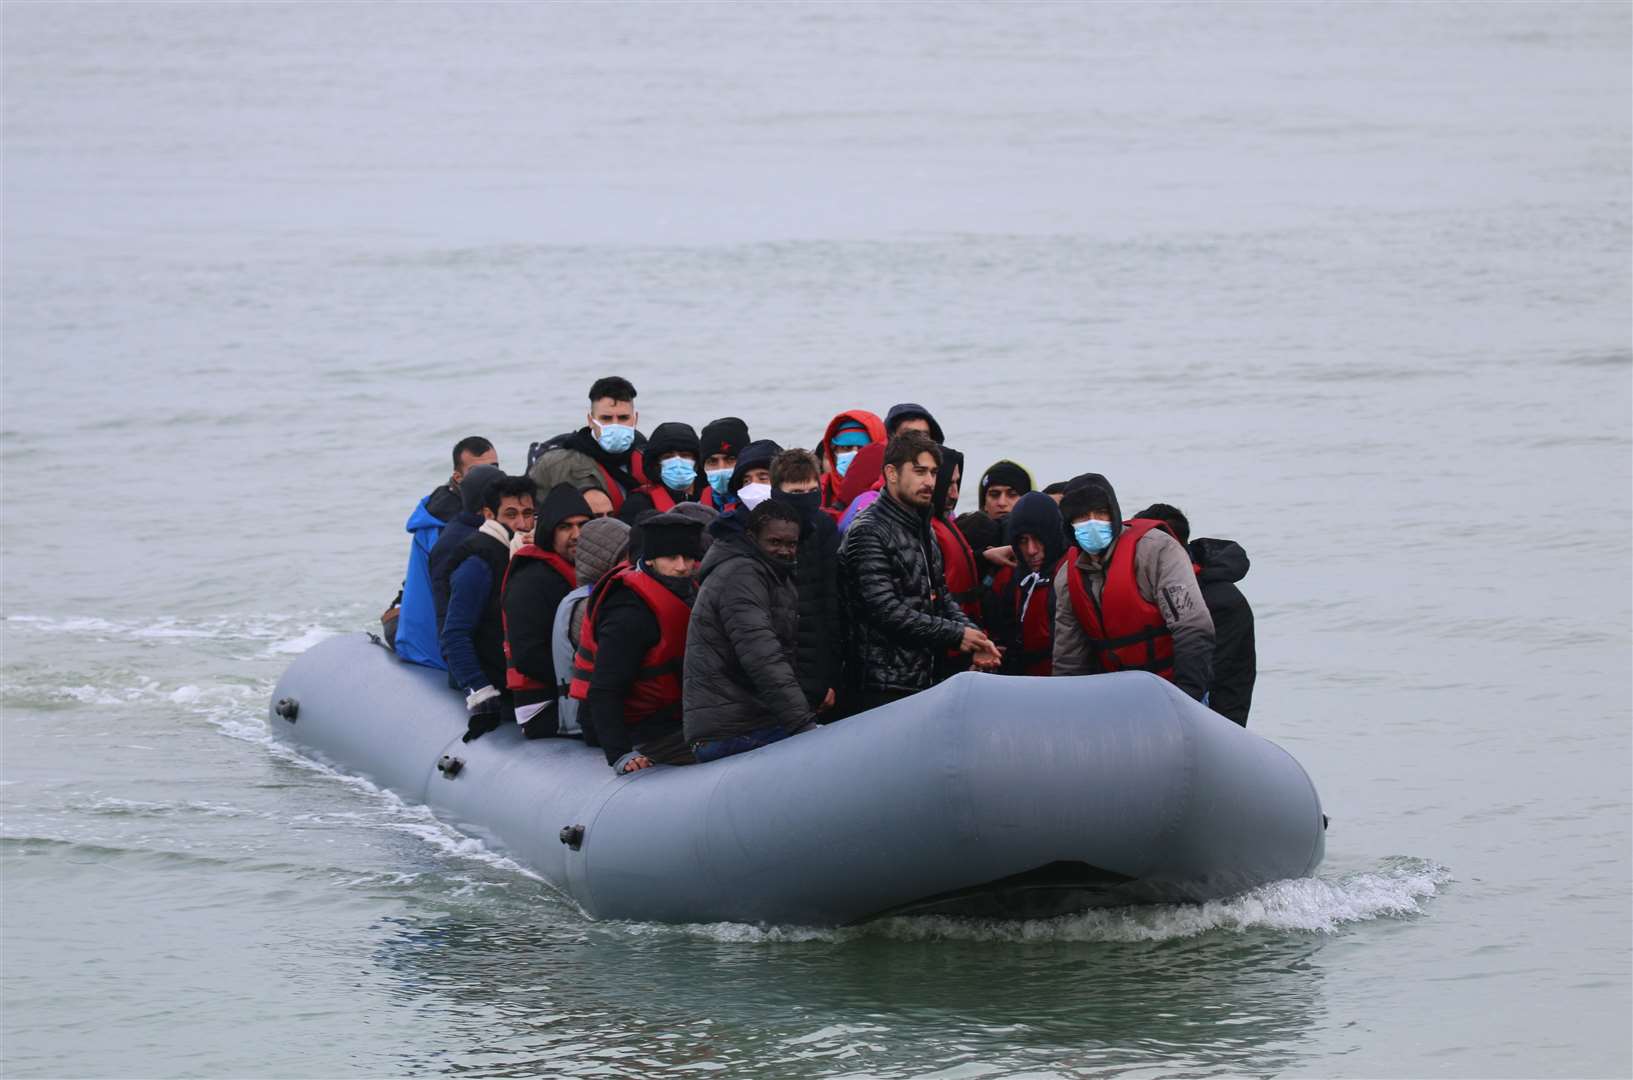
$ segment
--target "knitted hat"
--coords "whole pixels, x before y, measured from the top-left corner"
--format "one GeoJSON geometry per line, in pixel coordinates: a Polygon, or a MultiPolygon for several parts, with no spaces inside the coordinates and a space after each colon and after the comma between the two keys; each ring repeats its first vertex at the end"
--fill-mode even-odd
{"type": "Polygon", "coordinates": [[[736,458],[750,441],[747,424],[737,417],[726,417],[712,421],[704,426],[700,439],[701,451],[700,461],[717,454],[724,454],[736,458]]]}
{"type": "Polygon", "coordinates": [[[1098,511],[1109,513],[1114,538],[1121,533],[1122,521],[1120,507],[1113,487],[1102,474],[1086,473],[1072,478],[1068,483],[1060,507],[1063,519],[1069,525],[1090,512],[1098,511]]]}
{"type": "Polygon", "coordinates": [[[854,420],[845,420],[835,431],[831,441],[835,447],[859,447],[867,445],[874,440],[861,422],[854,420]]]}
{"type": "Polygon", "coordinates": [[[1009,487],[1019,494],[1024,494],[1031,491],[1033,487],[1030,475],[1023,467],[1012,461],[1000,460],[989,468],[982,477],[979,486],[980,503],[984,508],[988,488],[995,484],[1009,487]]]}
{"type": "Polygon", "coordinates": [[[702,556],[701,538],[702,524],[690,517],[672,511],[647,517],[640,523],[642,558],[648,561],[655,558],[669,556],[684,556],[696,559],[702,556]]]}
{"type": "Polygon", "coordinates": [[[996,522],[982,511],[972,511],[959,515],[955,520],[955,525],[976,554],[999,544],[1000,528],[996,522]]]}
{"type": "Polygon", "coordinates": [[[592,585],[606,574],[612,567],[625,560],[628,554],[630,527],[616,518],[593,518],[582,527],[576,552],[575,568],[578,585],[592,585]]]}

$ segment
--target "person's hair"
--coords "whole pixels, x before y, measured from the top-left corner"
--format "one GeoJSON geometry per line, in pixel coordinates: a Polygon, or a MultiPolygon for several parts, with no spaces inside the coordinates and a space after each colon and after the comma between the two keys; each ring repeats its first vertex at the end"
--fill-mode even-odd
{"type": "Polygon", "coordinates": [[[609,398],[615,401],[634,401],[637,393],[633,385],[625,378],[614,376],[598,378],[589,389],[589,399],[591,403],[604,398],[609,398]]]}
{"type": "Polygon", "coordinates": [[[518,498],[525,495],[531,500],[536,501],[536,486],[530,477],[525,475],[504,475],[493,480],[484,491],[483,506],[496,514],[504,498],[518,498]]]}
{"type": "Polygon", "coordinates": [[[782,452],[773,459],[770,469],[773,488],[780,488],[785,482],[799,482],[813,480],[820,480],[821,467],[816,458],[810,451],[800,448],[794,448],[782,452]]]}
{"type": "Polygon", "coordinates": [[[747,527],[750,532],[757,535],[761,534],[769,523],[780,521],[790,523],[798,527],[801,523],[800,515],[791,504],[768,499],[758,504],[748,515],[747,527]]]}
{"type": "Polygon", "coordinates": [[[1065,493],[1067,485],[1065,481],[1050,484],[1042,489],[1043,493],[1051,496],[1065,493]]]}
{"type": "Polygon", "coordinates": [[[959,515],[953,522],[974,551],[978,554],[988,548],[998,545],[1001,537],[998,525],[984,512],[977,510],[959,515]]]}
{"type": "Polygon", "coordinates": [[[483,437],[474,435],[465,437],[454,445],[452,453],[453,468],[458,471],[461,465],[461,459],[463,455],[468,454],[479,457],[493,450],[492,442],[483,437]]]}
{"type": "Polygon", "coordinates": [[[892,437],[886,446],[883,466],[895,466],[899,469],[906,463],[915,462],[920,455],[927,452],[931,454],[935,463],[939,467],[943,459],[940,445],[927,433],[916,430],[906,430],[892,437]]]}
{"type": "Polygon", "coordinates": [[[1190,532],[1188,518],[1177,508],[1169,504],[1155,503],[1133,516],[1137,518],[1153,519],[1165,522],[1176,535],[1181,544],[1188,544],[1190,532]]]}

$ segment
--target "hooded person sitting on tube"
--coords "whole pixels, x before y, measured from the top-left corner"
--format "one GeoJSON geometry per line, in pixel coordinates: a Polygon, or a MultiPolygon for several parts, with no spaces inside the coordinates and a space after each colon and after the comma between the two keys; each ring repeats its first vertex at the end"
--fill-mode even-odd
{"type": "Polygon", "coordinates": [[[1103,475],[1085,472],[1069,481],[1059,509],[1074,538],[1073,549],[1054,578],[1056,617],[1052,664],[1054,676],[1146,669],[1167,679],[1199,701],[1210,684],[1215,632],[1188,553],[1163,522],[1144,519],[1123,522],[1115,491],[1103,475]]]}
{"type": "Polygon", "coordinates": [[[695,592],[693,575],[701,554],[701,524],[674,512],[647,516],[638,527],[640,554],[636,563],[604,577],[590,597],[569,692],[582,703],[579,718],[586,728],[592,726],[603,753],[616,772],[630,772],[656,764],[685,765],[696,761],[684,738],[681,707],[685,636],[695,592]]]}

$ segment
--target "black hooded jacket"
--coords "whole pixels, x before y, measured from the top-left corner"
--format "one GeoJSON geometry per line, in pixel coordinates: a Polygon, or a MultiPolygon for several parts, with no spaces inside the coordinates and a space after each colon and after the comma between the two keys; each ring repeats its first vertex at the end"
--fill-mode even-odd
{"type": "Polygon", "coordinates": [[[903,505],[885,491],[853,521],[840,546],[841,575],[850,625],[850,685],[861,692],[926,690],[934,681],[937,658],[960,646],[965,630],[973,625],[946,589],[940,548],[931,531],[928,514],[903,505]]]}
{"type": "MultiPolygon", "coordinates": [[[[535,558],[512,558],[501,601],[512,662],[517,670],[549,687],[560,685],[555,669],[552,635],[557,607],[565,596],[576,587],[576,581],[564,576],[548,563],[535,558]]],[[[547,551],[551,549],[555,529],[565,518],[590,515],[590,509],[582,496],[568,484],[560,484],[546,494],[535,527],[535,545],[547,551]]]]}
{"type": "Polygon", "coordinates": [[[1003,673],[1022,674],[1031,658],[1023,656],[1022,629],[1018,616],[1019,602],[1031,591],[1030,603],[1048,605],[1051,634],[1054,621],[1054,603],[1053,574],[1066,554],[1061,512],[1052,497],[1038,492],[1029,492],[1021,497],[1002,522],[1004,542],[1013,547],[1021,536],[1033,536],[1044,545],[1043,565],[1035,574],[1019,562],[1022,557],[1018,549],[1014,554],[1019,564],[1005,575],[1006,582],[1002,590],[996,590],[988,607],[992,640],[1005,647],[1003,673]]]}
{"type": "Polygon", "coordinates": [[[726,535],[711,546],[700,571],[698,591],[688,628],[684,672],[684,721],[686,742],[736,735],[776,725],[795,732],[811,724],[812,710],[795,676],[794,659],[797,619],[797,594],[791,567],[779,564],[764,553],[749,535],[726,535]]]}
{"type": "Polygon", "coordinates": [[[1209,692],[1210,707],[1240,725],[1246,726],[1256,675],[1256,644],[1252,609],[1236,584],[1246,576],[1250,563],[1244,549],[1234,541],[1200,537],[1187,546],[1193,561],[1199,568],[1198,581],[1215,627],[1215,646],[1212,683],[1209,692]]]}
{"type": "Polygon", "coordinates": [[[798,623],[795,654],[795,672],[810,705],[818,707],[830,689],[838,690],[841,684],[845,649],[844,604],[839,582],[839,534],[834,520],[820,509],[820,502],[808,509],[783,492],[773,491],[772,500],[788,502],[801,512],[801,530],[795,576],[798,599],[798,623]]]}

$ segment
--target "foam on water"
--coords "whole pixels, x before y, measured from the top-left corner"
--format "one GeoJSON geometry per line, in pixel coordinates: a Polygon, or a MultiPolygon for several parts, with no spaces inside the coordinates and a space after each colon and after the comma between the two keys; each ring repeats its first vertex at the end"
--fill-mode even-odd
{"type": "Polygon", "coordinates": [[[1375,868],[1334,878],[1316,877],[1272,882],[1234,897],[1194,905],[1169,904],[1100,909],[1048,919],[1011,921],[933,916],[906,916],[883,919],[859,926],[833,929],[729,923],[703,924],[679,927],[645,923],[619,924],[635,934],[677,934],[734,944],[844,943],[870,938],[910,941],[952,940],[1021,943],[1086,942],[1125,943],[1177,940],[1209,933],[1241,933],[1257,930],[1299,933],[1334,934],[1351,925],[1389,917],[1413,917],[1426,914],[1426,902],[1455,880],[1448,868],[1432,861],[1409,857],[1390,857],[1375,868]]]}

